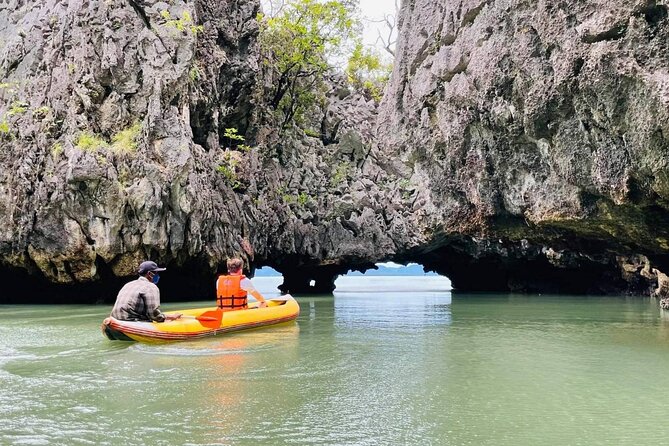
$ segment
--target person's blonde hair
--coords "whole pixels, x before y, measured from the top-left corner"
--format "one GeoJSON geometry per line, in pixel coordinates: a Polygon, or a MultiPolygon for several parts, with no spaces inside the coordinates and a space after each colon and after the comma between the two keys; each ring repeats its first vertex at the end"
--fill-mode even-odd
{"type": "Polygon", "coordinates": [[[239,271],[243,268],[243,260],[239,258],[231,258],[227,260],[227,269],[229,273],[235,273],[239,271]]]}

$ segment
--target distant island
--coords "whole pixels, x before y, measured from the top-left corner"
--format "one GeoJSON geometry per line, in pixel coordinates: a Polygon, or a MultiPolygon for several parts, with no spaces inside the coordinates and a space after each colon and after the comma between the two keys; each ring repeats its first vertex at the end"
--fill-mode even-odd
{"type": "MultiPolygon", "coordinates": [[[[358,271],[349,271],[345,276],[438,276],[438,274],[434,272],[425,272],[423,267],[418,264],[410,264],[406,266],[391,264],[378,264],[376,269],[367,270],[364,274],[358,271]]],[[[281,273],[270,267],[264,267],[256,271],[255,277],[277,277],[282,275],[281,273]]]]}

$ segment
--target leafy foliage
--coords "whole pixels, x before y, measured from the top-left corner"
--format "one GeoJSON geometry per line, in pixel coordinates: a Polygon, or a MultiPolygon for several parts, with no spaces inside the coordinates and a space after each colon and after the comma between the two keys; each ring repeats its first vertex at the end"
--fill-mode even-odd
{"type": "Polygon", "coordinates": [[[47,116],[50,110],[51,109],[47,106],[42,106],[32,111],[33,115],[37,118],[43,118],[47,116]]]}
{"type": "Polygon", "coordinates": [[[321,133],[312,129],[306,128],[308,129],[304,129],[304,132],[307,136],[316,138],[320,138],[321,137],[321,133]]]}
{"type": "Polygon", "coordinates": [[[25,113],[28,109],[29,105],[25,102],[21,101],[14,101],[11,105],[9,109],[8,114],[10,116],[19,115],[25,113]]]}
{"type": "Polygon", "coordinates": [[[51,150],[51,154],[54,159],[58,158],[63,151],[63,147],[61,143],[56,143],[52,146],[51,150]]]}
{"type": "Polygon", "coordinates": [[[398,185],[400,189],[402,198],[406,200],[408,200],[411,196],[415,190],[415,189],[412,185],[411,181],[408,179],[403,179],[398,182],[398,185]]]}
{"type": "Polygon", "coordinates": [[[237,128],[226,128],[224,133],[224,137],[228,139],[228,149],[236,149],[244,152],[248,152],[252,149],[250,146],[242,143],[246,139],[241,135],[239,134],[237,128]]]}
{"type": "Polygon", "coordinates": [[[243,190],[244,186],[239,177],[240,162],[243,156],[237,152],[231,150],[238,150],[244,152],[249,152],[252,148],[246,144],[242,144],[245,140],[244,136],[240,135],[236,128],[226,128],[224,132],[224,137],[227,138],[228,145],[221,161],[217,166],[216,170],[223,175],[227,184],[235,191],[243,190]]]}
{"type": "Polygon", "coordinates": [[[283,129],[292,122],[300,122],[305,111],[323,97],[322,80],[331,68],[329,60],[341,54],[345,43],[354,36],[358,26],[357,20],[354,18],[355,2],[348,0],[294,0],[288,4],[274,17],[260,17],[261,25],[260,43],[264,59],[264,66],[273,71],[274,84],[270,104],[281,116],[283,129]]]}
{"type": "Polygon", "coordinates": [[[330,180],[330,184],[334,187],[338,186],[347,180],[351,167],[349,163],[345,162],[340,162],[336,167],[332,175],[330,180]]]}
{"type": "Polygon", "coordinates": [[[226,152],[221,162],[216,169],[218,172],[222,174],[227,184],[234,190],[239,190],[242,188],[242,184],[237,173],[238,163],[239,165],[239,160],[233,157],[230,152],[226,152]]]}
{"type": "Polygon", "coordinates": [[[141,129],[141,123],[137,122],[130,127],[119,132],[112,136],[112,149],[117,152],[134,152],[137,148],[139,136],[141,129]]]}
{"type": "Polygon", "coordinates": [[[195,25],[191,15],[189,11],[185,10],[182,13],[180,18],[173,18],[168,10],[162,10],[160,13],[161,17],[165,20],[165,24],[169,27],[174,28],[182,33],[186,31],[190,31],[194,36],[205,29],[202,25],[195,25]]]}
{"type": "Polygon", "coordinates": [[[110,148],[115,152],[119,153],[126,152],[133,152],[137,149],[139,137],[141,129],[141,123],[137,122],[131,126],[114,134],[111,139],[111,146],[105,139],[98,135],[88,131],[84,131],[78,134],[73,145],[82,150],[96,150],[102,148],[110,148]]]}
{"type": "Polygon", "coordinates": [[[108,143],[100,137],[92,133],[87,131],[82,131],[77,137],[75,141],[75,146],[82,150],[92,150],[104,147],[108,147],[108,143]]]}
{"type": "Polygon", "coordinates": [[[311,199],[311,198],[306,192],[302,192],[298,195],[297,199],[297,203],[301,206],[303,207],[307,205],[311,199]]]}
{"type": "Polygon", "coordinates": [[[228,138],[229,142],[234,141],[232,140],[239,141],[244,141],[245,138],[239,134],[237,129],[235,128],[226,128],[224,134],[225,137],[228,138]]]}
{"type": "Polygon", "coordinates": [[[289,194],[284,191],[282,191],[281,197],[283,202],[288,205],[296,204],[298,207],[304,208],[312,201],[312,197],[308,194],[306,192],[302,192],[296,195],[289,194]]]}
{"type": "Polygon", "coordinates": [[[192,82],[200,81],[201,77],[201,73],[199,68],[197,65],[193,65],[190,69],[189,72],[189,76],[192,82]]]}
{"type": "Polygon", "coordinates": [[[0,136],[5,136],[10,134],[10,126],[6,119],[3,119],[0,123],[0,136]]]}
{"type": "Polygon", "coordinates": [[[378,102],[382,98],[384,89],[390,77],[392,66],[384,62],[378,53],[371,49],[365,48],[361,41],[358,41],[348,61],[346,72],[349,83],[355,87],[362,90],[378,102]]]}

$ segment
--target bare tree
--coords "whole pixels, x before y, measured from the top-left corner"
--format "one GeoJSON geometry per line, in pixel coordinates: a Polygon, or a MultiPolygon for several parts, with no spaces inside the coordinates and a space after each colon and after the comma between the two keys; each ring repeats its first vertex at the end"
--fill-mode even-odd
{"type": "Polygon", "coordinates": [[[375,44],[381,44],[385,51],[389,53],[394,59],[395,55],[395,47],[397,42],[398,32],[397,25],[398,27],[398,17],[400,9],[400,0],[395,0],[395,10],[394,14],[384,14],[383,18],[376,20],[370,20],[374,23],[380,23],[384,25],[383,34],[381,29],[377,30],[378,36],[375,44]]]}

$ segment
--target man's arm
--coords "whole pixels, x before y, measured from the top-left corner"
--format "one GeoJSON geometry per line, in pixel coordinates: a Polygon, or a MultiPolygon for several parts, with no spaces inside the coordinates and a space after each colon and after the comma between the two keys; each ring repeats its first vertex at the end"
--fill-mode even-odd
{"type": "Polygon", "coordinates": [[[255,299],[259,301],[259,308],[267,307],[267,303],[265,299],[262,295],[253,285],[250,279],[245,278],[240,281],[240,287],[252,295],[255,299]]]}
{"type": "Polygon", "coordinates": [[[147,287],[147,288],[144,294],[144,298],[146,306],[146,311],[148,316],[152,321],[159,322],[163,322],[167,319],[165,315],[160,309],[160,292],[156,285],[147,287]]]}
{"type": "Polygon", "coordinates": [[[150,319],[155,322],[163,322],[167,319],[166,318],[165,314],[158,308],[154,308],[153,310],[147,310],[147,313],[150,319]]]}
{"type": "Polygon", "coordinates": [[[254,290],[250,292],[251,295],[259,301],[259,306],[260,308],[267,307],[268,305],[265,299],[261,294],[261,293],[254,289],[254,290]]]}

